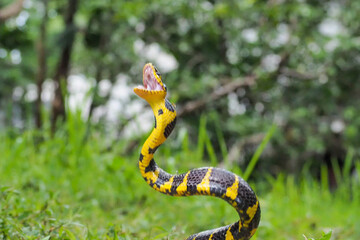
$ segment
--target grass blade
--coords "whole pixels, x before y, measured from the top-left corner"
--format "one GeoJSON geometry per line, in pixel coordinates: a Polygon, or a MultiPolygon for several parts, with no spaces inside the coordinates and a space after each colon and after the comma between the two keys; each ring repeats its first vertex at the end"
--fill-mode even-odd
{"type": "Polygon", "coordinates": [[[251,159],[248,166],[247,167],[243,176],[243,178],[245,181],[249,178],[259,159],[267,144],[271,138],[275,131],[277,127],[275,124],[273,124],[267,133],[251,159]]]}

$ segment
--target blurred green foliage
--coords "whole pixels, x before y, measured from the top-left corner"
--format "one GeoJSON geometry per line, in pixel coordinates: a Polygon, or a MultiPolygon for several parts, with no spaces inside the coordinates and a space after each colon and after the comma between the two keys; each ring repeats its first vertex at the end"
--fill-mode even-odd
{"type": "MultiPolygon", "coordinates": [[[[360,81],[359,24],[357,17],[360,7],[358,1],[190,1],[182,0],[170,3],[164,0],[150,1],[104,1],[92,0],[80,3],[73,31],[77,31],[75,44],[72,54],[72,72],[84,74],[91,80],[95,78],[92,107],[105,105],[109,96],[98,95],[98,84],[101,79],[108,79],[114,83],[118,74],[126,74],[134,84],[140,82],[142,65],[148,61],[159,62],[158,56],[145,53],[148,46],[158,46],[160,50],[174,57],[178,67],[164,76],[173,101],[181,108],[190,100],[206,98],[209,93],[232,81],[247,76],[255,76],[255,84],[239,89],[231,96],[243,110],[239,112],[230,108],[230,96],[208,103],[205,107],[182,117],[182,123],[191,128],[199,123],[201,114],[215,114],[221,121],[226,146],[229,150],[237,148],[238,144],[249,139],[255,134],[263,132],[275,121],[279,128],[267,157],[269,161],[262,167],[274,173],[283,168],[294,173],[311,158],[319,160],[312,163],[317,170],[321,163],[337,159],[342,166],[347,149],[352,148],[359,154],[357,131],[360,127],[359,102],[360,81]]],[[[42,1],[33,1],[22,9],[29,16],[21,26],[19,16],[0,25],[0,48],[3,54],[0,60],[1,75],[0,88],[0,100],[4,109],[11,101],[12,88],[35,82],[37,71],[35,46],[39,37],[39,27],[44,15],[42,1]],[[21,53],[21,62],[14,62],[13,51],[21,53]]],[[[67,1],[48,1],[47,40],[46,44],[47,50],[48,77],[52,77],[60,49],[68,41],[62,18],[66,11],[67,1]]],[[[217,153],[221,146],[216,144],[218,135],[209,133],[217,153]]],[[[16,103],[25,108],[23,99],[16,103]]],[[[31,118],[31,114],[22,114],[23,118],[31,118]]],[[[209,121],[210,126],[215,127],[214,122],[209,121]]],[[[250,146],[249,155],[253,153],[250,146]]]]}

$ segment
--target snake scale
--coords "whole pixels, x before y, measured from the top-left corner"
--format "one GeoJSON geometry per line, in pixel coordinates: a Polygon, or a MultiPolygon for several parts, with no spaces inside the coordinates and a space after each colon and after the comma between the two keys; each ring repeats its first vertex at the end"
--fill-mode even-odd
{"type": "Polygon", "coordinates": [[[175,196],[205,195],[218,197],[226,201],[235,208],[239,215],[240,220],[232,224],[222,227],[194,234],[187,238],[187,240],[247,240],[251,238],[255,232],[259,224],[260,218],[260,207],[259,202],[254,192],[248,184],[240,177],[231,172],[221,169],[213,167],[206,167],[190,170],[186,173],[175,175],[169,174],[158,166],[154,160],[154,154],[160,145],[168,138],[175,126],[176,122],[176,112],[175,107],[166,97],[167,93],[167,89],[162,80],[161,74],[153,64],[149,63],[143,67],[143,85],[134,88],[134,92],[149,103],[153,111],[155,118],[155,124],[154,128],[142,147],[139,160],[139,168],[143,178],[155,190],[168,195],[175,196]]]}

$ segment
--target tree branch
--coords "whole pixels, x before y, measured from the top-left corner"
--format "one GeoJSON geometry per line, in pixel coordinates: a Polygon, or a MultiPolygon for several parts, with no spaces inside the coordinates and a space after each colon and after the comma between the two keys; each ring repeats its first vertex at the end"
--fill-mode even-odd
{"type": "Polygon", "coordinates": [[[38,58],[38,62],[37,79],[36,83],[37,87],[38,95],[36,102],[35,109],[35,119],[36,127],[40,129],[42,125],[41,112],[41,103],[42,85],[46,78],[47,70],[47,60],[46,41],[48,14],[47,16],[48,6],[48,0],[43,0],[44,14],[44,15],[41,22],[39,32],[39,37],[37,42],[36,47],[38,58]]]}
{"type": "Polygon", "coordinates": [[[23,5],[24,0],[18,0],[8,5],[1,9],[0,10],[0,21],[4,21],[14,16],[16,16],[21,12],[23,5]]]}
{"type": "Polygon", "coordinates": [[[180,118],[180,116],[188,114],[203,107],[208,103],[214,101],[223,97],[227,95],[232,92],[233,92],[242,87],[254,85],[255,81],[255,76],[248,76],[244,78],[237,79],[215,89],[208,95],[205,97],[191,101],[187,102],[184,106],[177,111],[177,114],[180,118]]]}
{"type": "Polygon", "coordinates": [[[75,30],[74,20],[76,12],[78,8],[78,0],[68,0],[68,8],[66,13],[64,17],[65,26],[64,35],[67,41],[64,45],[61,51],[59,60],[55,74],[53,79],[57,85],[55,92],[55,96],[52,105],[52,117],[51,121],[52,133],[56,132],[55,131],[55,127],[56,123],[59,118],[65,118],[65,102],[61,87],[62,80],[66,82],[69,72],[70,67],[71,55],[73,45],[76,31],[75,30]]]}
{"type": "Polygon", "coordinates": [[[316,79],[319,77],[314,74],[308,73],[302,73],[297,71],[293,69],[287,68],[283,68],[282,70],[281,68],[281,73],[285,75],[286,76],[293,78],[304,80],[309,80],[316,79]]]}

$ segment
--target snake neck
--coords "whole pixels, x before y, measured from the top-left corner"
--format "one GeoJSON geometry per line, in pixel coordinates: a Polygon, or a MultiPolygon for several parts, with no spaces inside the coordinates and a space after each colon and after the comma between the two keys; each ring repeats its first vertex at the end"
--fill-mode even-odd
{"type": "Polygon", "coordinates": [[[174,106],[166,98],[162,101],[151,103],[150,104],[153,111],[155,117],[155,121],[154,128],[142,147],[140,156],[139,161],[139,165],[140,171],[145,180],[151,185],[156,182],[159,176],[159,171],[162,169],[158,169],[153,158],[154,154],[160,145],[168,138],[175,126],[176,122],[176,111],[174,106]]]}

